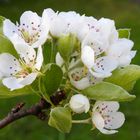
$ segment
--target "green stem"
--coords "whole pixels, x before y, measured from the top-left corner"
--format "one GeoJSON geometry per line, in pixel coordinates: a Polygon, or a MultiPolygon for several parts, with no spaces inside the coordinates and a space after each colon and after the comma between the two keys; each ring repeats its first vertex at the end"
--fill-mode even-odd
{"type": "Polygon", "coordinates": [[[81,94],[81,92],[71,87],[69,87],[71,90],[77,93],[81,94]]]}
{"type": "Polygon", "coordinates": [[[81,92],[75,89],[70,86],[68,86],[63,84],[59,85],[62,87],[66,87],[77,93],[81,94],[81,92]]]}
{"type": "Polygon", "coordinates": [[[91,118],[87,118],[89,119],[81,120],[72,120],[72,123],[80,124],[78,123],[86,124],[90,124],[91,120],[91,118]]]}
{"type": "Polygon", "coordinates": [[[32,91],[34,93],[40,97],[41,97],[41,94],[33,89],[31,86],[30,88],[32,91]]]}

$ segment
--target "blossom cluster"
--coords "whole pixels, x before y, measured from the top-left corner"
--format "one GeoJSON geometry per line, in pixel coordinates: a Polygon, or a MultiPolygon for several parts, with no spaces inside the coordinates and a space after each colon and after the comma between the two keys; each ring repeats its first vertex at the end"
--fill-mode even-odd
{"type": "Polygon", "coordinates": [[[117,132],[117,128],[121,127],[125,120],[124,114],[118,111],[119,107],[119,103],[116,101],[100,101],[96,100],[95,104],[92,106],[88,97],[79,92],[91,86],[101,82],[106,78],[110,77],[113,71],[119,68],[128,66],[131,62],[132,58],[134,58],[136,51],[133,51],[132,48],[134,44],[130,39],[126,38],[120,38],[118,31],[113,20],[105,18],[102,18],[98,20],[96,18],[83,15],[81,15],[73,11],[67,12],[55,12],[51,9],[45,9],[41,17],[32,11],[28,11],[24,12],[20,18],[20,22],[15,24],[10,21],[9,19],[5,19],[3,23],[3,34],[10,40],[13,45],[13,49],[15,49],[17,53],[17,57],[9,53],[4,53],[0,54],[0,78],[4,86],[5,86],[12,91],[20,89],[26,86],[30,85],[39,77],[45,74],[41,71],[43,71],[44,65],[43,61],[44,59],[43,45],[47,42],[51,41],[55,43],[57,41],[56,46],[66,49],[69,48],[68,53],[64,54],[58,48],[55,58],[55,62],[62,70],[66,80],[66,85],[76,90],[73,90],[79,94],[72,95],[69,102],[69,106],[74,113],[84,113],[90,112],[91,106],[92,108],[91,119],[93,126],[100,130],[103,134],[112,134],[117,132]],[[68,59],[65,58],[69,55],[68,59]]]}

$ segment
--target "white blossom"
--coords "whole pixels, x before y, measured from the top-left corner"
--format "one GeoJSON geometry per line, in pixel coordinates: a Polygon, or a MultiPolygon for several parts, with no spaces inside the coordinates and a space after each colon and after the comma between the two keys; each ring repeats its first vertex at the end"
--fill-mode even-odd
{"type": "Polygon", "coordinates": [[[119,39],[113,43],[110,47],[107,52],[107,55],[118,61],[118,66],[122,66],[123,67],[129,65],[131,63],[132,57],[133,59],[136,53],[136,51],[131,51],[132,47],[133,47],[134,43],[130,40],[123,38],[124,39],[119,39]]]}
{"type": "Polygon", "coordinates": [[[87,68],[88,68],[90,73],[94,76],[98,78],[103,78],[111,76],[112,73],[111,72],[115,69],[117,68],[118,64],[117,60],[113,59],[111,58],[113,57],[106,56],[100,57],[96,59],[95,58],[94,54],[95,56],[95,54],[93,50],[88,46],[84,46],[82,50],[82,55],[81,57],[82,61],[87,68]],[[90,50],[90,54],[89,52],[90,50]]]}
{"type": "Polygon", "coordinates": [[[99,20],[98,20],[92,29],[92,30],[89,31],[82,42],[82,47],[81,58],[84,64],[89,70],[91,74],[95,77],[99,78],[103,78],[111,76],[112,72],[112,71],[116,69],[118,65],[118,61],[116,59],[112,59],[112,57],[105,54],[109,47],[112,42],[117,40],[118,34],[114,24],[114,21],[107,19],[103,18],[99,20]],[[87,53],[88,50],[90,50],[90,53],[87,53]],[[90,47],[91,49],[88,48],[90,47]]]}
{"type": "Polygon", "coordinates": [[[102,81],[102,78],[97,78],[92,75],[88,70],[86,67],[77,67],[79,68],[75,68],[69,72],[69,76],[71,84],[76,88],[80,90],[82,90],[90,86],[91,85],[93,85],[102,81]]]}
{"type": "Polygon", "coordinates": [[[85,69],[83,68],[76,68],[70,72],[69,75],[71,84],[75,87],[80,90],[82,90],[89,86],[90,86],[90,82],[87,76],[87,72],[83,70],[85,69]]]}
{"type": "Polygon", "coordinates": [[[20,58],[16,58],[12,55],[8,53],[4,53],[0,54],[0,71],[1,75],[2,83],[11,90],[13,90],[17,89],[22,88],[27,85],[31,84],[36,78],[38,75],[42,65],[43,61],[42,49],[41,46],[38,48],[38,51],[36,55],[36,51],[31,47],[27,45],[23,44],[16,44],[16,47],[15,47],[17,51],[20,56],[20,58]]]}
{"type": "Polygon", "coordinates": [[[70,100],[70,108],[76,113],[83,113],[83,112],[87,113],[89,111],[90,105],[89,101],[87,97],[81,94],[75,94],[77,95],[73,95],[70,100]]]}
{"type": "Polygon", "coordinates": [[[45,19],[45,15],[43,12],[42,18],[38,16],[35,12],[29,11],[27,11],[23,13],[20,18],[20,23],[16,23],[16,25],[13,23],[8,19],[7,18],[4,22],[3,29],[4,34],[8,37],[13,44],[17,44],[17,41],[21,43],[21,44],[26,43],[24,44],[29,45],[33,47],[34,48],[36,48],[44,44],[48,37],[49,29],[49,24],[47,20],[45,19]]]}
{"type": "Polygon", "coordinates": [[[112,75],[112,71],[121,66],[125,66],[129,65],[133,57],[135,56],[136,52],[137,51],[131,51],[131,50],[133,46],[133,42],[130,40],[123,38],[124,39],[119,39],[117,30],[116,30],[115,26],[114,21],[109,19],[101,18],[95,25],[93,29],[89,31],[82,42],[81,57],[83,63],[89,70],[89,71],[94,77],[99,78],[104,78],[108,77],[112,75]]]}
{"type": "Polygon", "coordinates": [[[101,132],[105,134],[113,134],[119,132],[116,129],[120,128],[123,124],[125,120],[125,117],[123,113],[119,112],[118,111],[119,107],[119,103],[114,101],[97,101],[94,106],[93,108],[92,121],[95,127],[101,132]]]}
{"type": "Polygon", "coordinates": [[[55,37],[59,37],[63,35],[70,34],[68,33],[76,34],[76,32],[78,28],[78,24],[80,21],[80,17],[81,19],[80,15],[73,11],[66,12],[62,12],[58,13],[59,12],[54,12],[53,10],[49,9],[45,9],[44,12],[46,16],[46,18],[50,19],[49,20],[50,26],[50,31],[51,35],[55,37]]]}

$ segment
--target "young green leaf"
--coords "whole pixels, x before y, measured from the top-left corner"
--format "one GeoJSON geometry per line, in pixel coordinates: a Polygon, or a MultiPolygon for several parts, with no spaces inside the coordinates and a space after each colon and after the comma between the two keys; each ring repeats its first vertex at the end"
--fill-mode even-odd
{"type": "Polygon", "coordinates": [[[49,40],[43,45],[43,49],[44,63],[45,65],[49,63],[54,63],[55,62],[56,52],[57,54],[57,49],[55,45],[53,44],[51,40],[49,40]]]}
{"type": "Polygon", "coordinates": [[[52,109],[50,115],[49,121],[48,124],[53,127],[60,131],[61,132],[67,133],[70,132],[72,125],[72,119],[70,110],[67,108],[59,107],[55,107],[57,108],[52,109]]]}
{"type": "Polygon", "coordinates": [[[41,84],[45,86],[44,87],[47,95],[48,94],[50,95],[56,92],[59,87],[60,84],[62,80],[63,74],[62,70],[61,69],[58,65],[54,64],[48,64],[47,67],[47,69],[45,73],[44,74],[44,75],[41,80],[41,84]]]}
{"type": "Polygon", "coordinates": [[[15,56],[16,58],[18,56],[16,50],[15,50],[13,45],[12,44],[7,38],[0,34],[0,53],[9,53],[15,56]]]}
{"type": "Polygon", "coordinates": [[[113,83],[120,86],[125,89],[125,90],[130,91],[133,89],[135,83],[139,78],[140,80],[140,66],[136,65],[130,65],[123,68],[120,68],[114,71],[111,77],[105,79],[104,81],[108,82],[113,83]]]}
{"type": "Polygon", "coordinates": [[[104,82],[100,82],[102,83],[99,83],[95,85],[89,87],[83,90],[82,93],[88,97],[92,99],[104,101],[130,101],[134,99],[136,97],[133,95],[131,95],[126,91],[122,88],[118,86],[111,83],[104,82]]]}
{"type": "Polygon", "coordinates": [[[131,29],[124,28],[126,29],[120,29],[118,30],[119,36],[119,38],[128,38],[129,40],[130,36],[130,33],[131,29]]]}
{"type": "Polygon", "coordinates": [[[46,64],[50,63],[51,53],[51,42],[49,41],[50,42],[46,42],[43,46],[43,54],[44,60],[44,64],[46,64]]]}
{"type": "Polygon", "coordinates": [[[65,61],[68,61],[70,57],[70,56],[74,50],[78,45],[78,41],[76,37],[77,36],[75,36],[71,34],[67,34],[69,35],[64,35],[59,38],[57,43],[57,47],[60,54],[65,61]]]}

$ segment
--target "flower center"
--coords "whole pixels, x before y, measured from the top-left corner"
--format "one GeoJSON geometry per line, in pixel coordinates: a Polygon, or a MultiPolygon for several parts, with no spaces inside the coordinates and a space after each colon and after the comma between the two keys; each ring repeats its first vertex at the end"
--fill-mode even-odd
{"type": "Polygon", "coordinates": [[[71,77],[75,80],[73,81],[78,81],[85,77],[87,75],[88,71],[89,70],[85,67],[81,69],[79,69],[71,74],[71,77]]]}
{"type": "Polygon", "coordinates": [[[27,43],[30,45],[31,45],[37,41],[38,41],[38,40],[40,36],[41,28],[40,30],[40,25],[36,26],[35,27],[34,22],[32,22],[30,26],[29,26],[25,24],[19,25],[18,28],[18,33],[25,41],[27,43]]]}
{"type": "Polygon", "coordinates": [[[26,64],[26,62],[24,60],[20,59],[19,61],[21,65],[22,70],[19,71],[14,75],[18,78],[26,78],[26,76],[27,76],[34,71],[38,71],[34,68],[35,61],[34,60],[28,64],[26,64]]]}

